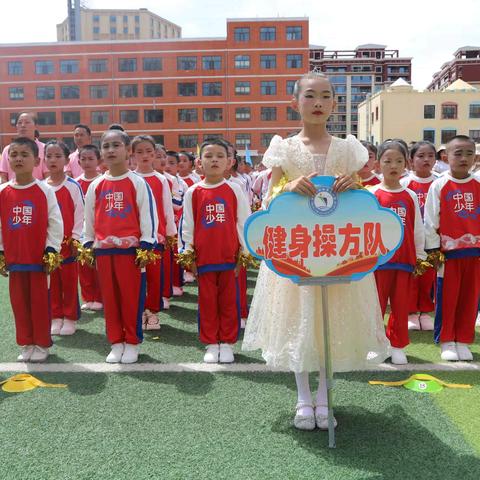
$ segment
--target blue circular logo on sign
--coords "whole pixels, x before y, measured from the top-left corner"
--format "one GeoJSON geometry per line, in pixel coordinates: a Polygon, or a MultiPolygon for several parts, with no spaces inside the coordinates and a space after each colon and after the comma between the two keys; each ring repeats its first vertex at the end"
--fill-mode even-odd
{"type": "Polygon", "coordinates": [[[338,198],[336,193],[334,193],[330,187],[320,187],[317,191],[316,195],[310,198],[309,203],[311,208],[316,214],[321,216],[325,216],[329,215],[334,212],[337,207],[338,203],[338,198]]]}

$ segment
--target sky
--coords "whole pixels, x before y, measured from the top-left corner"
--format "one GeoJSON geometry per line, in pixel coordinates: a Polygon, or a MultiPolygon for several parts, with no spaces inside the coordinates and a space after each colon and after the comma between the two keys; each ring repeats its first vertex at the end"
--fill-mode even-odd
{"type": "MultiPolygon", "coordinates": [[[[443,63],[452,59],[454,51],[463,46],[474,46],[480,44],[479,26],[480,4],[477,0],[404,0],[400,1],[362,0],[209,0],[81,0],[89,8],[145,8],[181,26],[183,37],[224,37],[226,33],[226,18],[275,17],[308,17],[310,26],[310,44],[325,46],[329,50],[341,49],[352,50],[359,45],[369,43],[384,44],[389,49],[398,49],[402,57],[412,57],[412,84],[419,89],[425,88],[443,63]]],[[[56,24],[61,22],[67,17],[67,0],[23,0],[18,3],[2,0],[2,27],[0,31],[0,43],[23,43],[56,41],[56,24]]]]}

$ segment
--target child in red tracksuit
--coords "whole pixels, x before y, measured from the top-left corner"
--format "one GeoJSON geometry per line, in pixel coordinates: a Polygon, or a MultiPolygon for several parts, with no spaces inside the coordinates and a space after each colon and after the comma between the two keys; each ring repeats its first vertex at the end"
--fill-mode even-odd
{"type": "Polygon", "coordinates": [[[473,343],[475,335],[475,324],[480,293],[480,179],[470,173],[475,161],[475,142],[467,136],[458,135],[447,144],[447,157],[450,169],[433,183],[428,193],[425,210],[426,248],[431,258],[436,259],[435,266],[440,266],[442,253],[446,261],[438,273],[434,340],[441,343],[441,359],[448,361],[472,361],[473,357],[468,345],[473,343]]]}
{"type": "Polygon", "coordinates": [[[80,307],[78,299],[78,267],[76,259],[76,251],[73,241],[79,241],[82,233],[84,217],[84,199],[80,185],[74,180],[66,175],[64,171],[69,159],[69,149],[63,142],[52,140],[45,145],[45,162],[50,174],[46,182],[54,190],[60,209],[64,226],[64,237],[61,249],[61,254],[63,258],[61,267],[51,274],[50,294],[52,318],[51,335],[73,335],[76,330],[76,323],[80,316],[80,307]]]}
{"type": "Polygon", "coordinates": [[[189,265],[193,273],[198,276],[198,303],[199,333],[200,341],[207,345],[204,359],[205,363],[230,363],[234,361],[232,345],[237,342],[240,325],[240,314],[238,306],[238,290],[237,279],[240,255],[244,244],[243,226],[250,213],[249,205],[240,187],[224,179],[224,174],[228,167],[228,148],[226,143],[221,140],[207,140],[201,145],[200,152],[205,179],[189,188],[184,198],[184,209],[179,231],[179,242],[180,256],[186,261],[190,257],[189,265]]]}
{"type": "Polygon", "coordinates": [[[101,149],[103,160],[109,171],[91,183],[85,201],[85,248],[93,246],[104,304],[104,313],[107,337],[112,345],[111,351],[105,360],[109,363],[135,363],[138,359],[139,345],[143,339],[142,328],[142,314],[144,309],[145,291],[145,254],[155,246],[158,230],[156,208],[150,189],[144,179],[128,169],[128,160],[130,156],[130,139],[126,133],[118,130],[107,130],[101,138],[101,149]]]}
{"type": "Polygon", "coordinates": [[[426,255],[424,249],[425,237],[423,224],[416,194],[400,184],[400,179],[406,166],[408,153],[403,145],[396,141],[386,141],[379,147],[378,156],[383,177],[382,183],[377,186],[372,187],[370,191],[376,196],[381,206],[393,210],[401,219],[404,229],[403,242],[389,262],[379,267],[375,272],[378,294],[383,316],[389,299],[391,310],[386,332],[392,347],[392,364],[404,364],[409,363],[403,349],[409,344],[408,328],[409,294],[411,283],[418,259],[425,259],[426,255]]]}
{"type": "Polygon", "coordinates": [[[0,268],[0,273],[5,276],[9,271],[9,282],[10,298],[15,321],[17,343],[22,347],[17,361],[27,361],[38,362],[47,360],[51,343],[51,322],[49,300],[49,282],[44,263],[44,253],[59,252],[63,238],[63,222],[53,190],[46,184],[35,179],[32,174],[35,166],[39,164],[39,153],[37,144],[31,139],[21,137],[14,140],[8,148],[9,166],[15,174],[15,179],[0,186],[0,249],[4,257],[5,264],[0,268]]]}
{"type": "MultiPolygon", "coordinates": [[[[103,309],[103,303],[98,279],[98,275],[95,269],[87,265],[78,264],[79,273],[79,277],[81,292],[84,302],[81,306],[81,310],[92,310],[97,311],[103,309]]],[[[85,196],[91,183],[100,176],[99,170],[101,162],[100,150],[94,145],[85,145],[79,149],[79,164],[84,173],[75,180],[80,184],[84,196],[85,196]]]]}

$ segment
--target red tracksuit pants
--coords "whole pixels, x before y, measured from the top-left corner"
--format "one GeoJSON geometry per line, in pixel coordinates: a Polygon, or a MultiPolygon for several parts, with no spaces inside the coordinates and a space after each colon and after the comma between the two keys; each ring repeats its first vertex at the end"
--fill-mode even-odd
{"type": "Polygon", "coordinates": [[[42,272],[9,272],[9,282],[10,298],[15,321],[16,331],[16,338],[17,344],[22,346],[31,345],[36,345],[46,348],[52,346],[51,333],[51,322],[48,284],[47,275],[42,272]]]}
{"type": "Polygon", "coordinates": [[[147,265],[146,270],[146,291],[145,308],[157,314],[163,308],[162,293],[163,291],[163,251],[155,251],[162,255],[162,259],[161,259],[154,263],[147,265]]]}
{"type": "Polygon", "coordinates": [[[236,343],[239,334],[240,322],[237,288],[237,283],[234,270],[225,270],[227,271],[207,272],[198,274],[198,302],[199,340],[205,344],[228,343],[232,344],[236,343]]]}
{"type": "Polygon", "coordinates": [[[80,316],[79,302],[78,297],[78,265],[76,261],[69,263],[65,263],[59,268],[54,271],[50,276],[50,290],[51,310],[52,318],[59,319],[65,318],[71,320],[78,320],[80,316]]]}
{"type": "Polygon", "coordinates": [[[241,318],[247,319],[248,315],[247,290],[247,271],[245,267],[241,267],[239,271],[238,280],[239,295],[240,303],[240,312],[241,318]]]}
{"type": "Polygon", "coordinates": [[[432,268],[428,268],[424,274],[420,276],[413,276],[410,288],[410,299],[409,312],[414,313],[418,312],[425,313],[434,311],[434,303],[432,298],[436,278],[436,271],[432,268]]]}
{"type": "Polygon", "coordinates": [[[175,256],[178,252],[178,247],[176,244],[173,248],[172,252],[173,258],[173,265],[172,269],[173,281],[172,279],[173,286],[177,287],[182,288],[184,284],[183,275],[183,269],[178,263],[175,256]]]}
{"type": "Polygon", "coordinates": [[[390,300],[391,312],[388,321],[386,331],[387,338],[389,339],[392,347],[399,348],[403,348],[409,344],[408,327],[409,301],[409,291],[413,275],[409,272],[401,270],[395,270],[375,270],[375,276],[378,294],[382,315],[383,317],[386,311],[388,300],[390,300]]]}
{"type": "Polygon", "coordinates": [[[144,309],[145,291],[145,276],[135,264],[135,254],[122,254],[102,255],[96,251],[96,263],[103,299],[107,339],[112,344],[120,343],[137,344],[143,340],[142,325],[142,314],[144,309]]]}
{"type": "Polygon", "coordinates": [[[173,274],[173,253],[171,248],[167,248],[163,253],[162,259],[163,273],[163,292],[162,296],[166,298],[172,298],[173,274]]]}
{"type": "Polygon", "coordinates": [[[469,344],[474,343],[475,331],[475,325],[478,308],[478,304],[480,293],[480,257],[466,257],[464,258],[447,259],[445,263],[442,292],[441,311],[441,319],[440,342],[457,342],[469,344]]]}
{"type": "Polygon", "coordinates": [[[88,266],[89,265],[78,265],[79,273],[79,277],[82,297],[85,302],[89,303],[93,302],[97,302],[102,303],[102,299],[98,277],[96,269],[88,266]]]}

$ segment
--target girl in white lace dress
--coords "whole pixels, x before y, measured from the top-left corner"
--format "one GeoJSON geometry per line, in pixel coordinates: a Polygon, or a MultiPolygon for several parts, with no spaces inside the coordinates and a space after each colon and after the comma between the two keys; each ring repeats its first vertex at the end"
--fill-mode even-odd
{"type": "MultiPolygon", "coordinates": [[[[261,349],[264,358],[269,366],[294,371],[298,392],[298,400],[294,424],[297,428],[311,430],[317,426],[323,429],[327,428],[326,378],[324,369],[321,294],[321,287],[296,285],[290,280],[277,275],[262,262],[259,273],[243,341],[242,350],[261,349]],[[315,402],[313,402],[309,384],[309,372],[320,372],[318,389],[315,402]]],[[[326,129],[326,122],[334,107],[334,92],[328,78],[321,74],[308,73],[295,84],[293,105],[301,115],[303,127],[298,135],[285,139],[275,136],[264,156],[263,163],[268,168],[272,168],[271,190],[285,176],[288,181],[283,190],[313,196],[317,191],[309,178],[316,175],[329,175],[338,177],[333,187],[338,193],[357,186],[352,177],[368,160],[368,151],[350,134],[346,140],[330,136],[326,129]]],[[[334,371],[362,370],[373,363],[380,363],[389,356],[389,343],[386,338],[373,275],[369,275],[362,280],[346,285],[329,285],[329,307],[332,361],[334,371]]]]}

